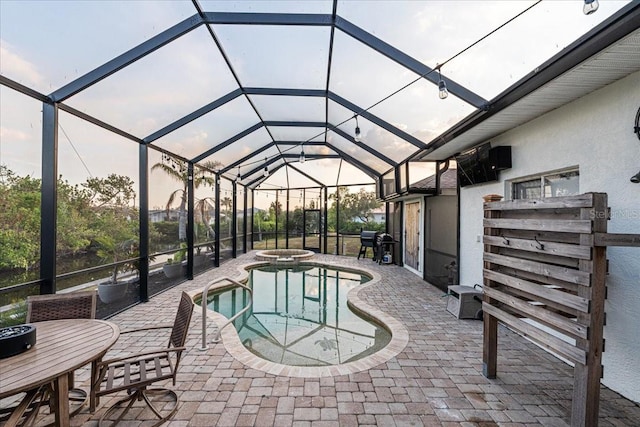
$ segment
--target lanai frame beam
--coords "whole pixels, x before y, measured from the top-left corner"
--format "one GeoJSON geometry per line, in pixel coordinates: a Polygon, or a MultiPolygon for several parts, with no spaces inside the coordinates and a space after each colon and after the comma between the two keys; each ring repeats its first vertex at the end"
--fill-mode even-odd
{"type": "MultiPolygon", "coordinates": [[[[269,177],[259,176],[244,185],[248,188],[253,190],[265,180],[269,177]]],[[[317,158],[318,159],[333,158],[337,159],[341,157],[337,155],[309,155],[308,157],[311,159],[317,158]]],[[[270,175],[274,173],[284,166],[291,167],[293,166],[289,163],[284,163],[284,162],[274,167],[270,172],[270,175]]],[[[289,154],[282,155],[286,158],[294,158],[298,157],[297,155],[289,154]]],[[[260,166],[262,167],[254,169],[253,173],[255,173],[264,166],[260,166]]],[[[280,158],[275,158],[275,160],[280,158]]]]}
{"type": "MultiPolygon", "coordinates": [[[[47,97],[54,102],[61,102],[91,86],[184,35],[203,24],[261,25],[329,26],[336,28],[401,65],[436,84],[441,77],[445,81],[450,92],[477,108],[483,108],[488,104],[486,100],[444,76],[434,77],[432,69],[341,17],[333,14],[244,13],[222,12],[204,12],[190,17],[111,60],[53,92],[47,97]]],[[[239,88],[220,99],[186,116],[146,138],[145,142],[150,142],[178,128],[215,108],[218,101],[225,103],[241,94],[252,93],[239,84],[239,88]],[[224,101],[225,97],[231,98],[224,101]]],[[[307,90],[303,96],[325,96],[392,132],[420,148],[424,148],[424,143],[412,137],[401,136],[392,130],[397,128],[376,121],[374,116],[366,116],[367,112],[354,104],[343,104],[344,99],[331,92],[327,87],[327,91],[315,90],[307,90]]],[[[280,89],[282,94],[292,94],[299,91],[292,89],[280,89]]],[[[267,90],[262,87],[261,91],[268,95],[267,90]]]]}
{"type": "Polygon", "coordinates": [[[177,39],[203,24],[204,22],[197,13],[153,37],[91,71],[53,92],[49,97],[53,102],[61,102],[91,86],[122,69],[153,52],[177,39]]]}
{"type": "MultiPolygon", "coordinates": [[[[195,157],[191,161],[196,163],[214,154],[224,148],[248,135],[253,132],[265,126],[296,127],[315,127],[327,129],[335,132],[339,135],[350,141],[355,143],[351,136],[338,128],[332,124],[324,122],[302,121],[265,121],[256,124],[235,135],[223,142],[195,157]]],[[[361,148],[388,164],[392,167],[396,167],[398,164],[386,156],[374,149],[363,144],[356,144],[361,148]]],[[[309,144],[314,141],[304,142],[304,144],[309,144]]],[[[237,166],[237,162],[233,164],[237,166]]]]}

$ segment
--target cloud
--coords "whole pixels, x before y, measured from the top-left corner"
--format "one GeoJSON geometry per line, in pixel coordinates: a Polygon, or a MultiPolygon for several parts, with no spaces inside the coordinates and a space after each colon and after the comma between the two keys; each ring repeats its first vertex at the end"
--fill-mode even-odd
{"type": "Polygon", "coordinates": [[[44,83],[44,78],[36,68],[36,66],[16,53],[14,47],[4,40],[0,39],[0,73],[8,77],[21,82],[23,84],[32,87],[41,87],[44,83]]]}
{"type": "Polygon", "coordinates": [[[363,139],[367,144],[393,159],[397,161],[405,158],[412,154],[416,151],[416,147],[406,141],[383,129],[377,127],[367,131],[365,136],[363,139]]]}
{"type": "Polygon", "coordinates": [[[17,129],[13,129],[5,127],[0,127],[0,138],[4,141],[25,141],[30,139],[30,135],[22,131],[17,129]]]}

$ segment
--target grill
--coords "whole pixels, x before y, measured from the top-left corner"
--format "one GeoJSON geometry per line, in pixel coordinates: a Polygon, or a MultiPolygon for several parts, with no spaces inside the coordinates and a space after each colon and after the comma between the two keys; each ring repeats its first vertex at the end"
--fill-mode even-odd
{"type": "Polygon", "coordinates": [[[361,245],[358,256],[359,260],[361,256],[366,257],[367,248],[372,248],[373,252],[373,256],[375,259],[376,247],[377,242],[376,239],[379,233],[380,232],[374,231],[361,231],[360,238],[361,245]]]}
{"type": "Polygon", "coordinates": [[[374,260],[380,264],[384,262],[385,263],[391,263],[392,257],[391,253],[393,249],[393,238],[390,234],[384,233],[380,233],[375,236],[374,256],[374,260]],[[388,255],[389,259],[384,259],[385,255],[388,255]]]}
{"type": "Polygon", "coordinates": [[[375,238],[376,245],[379,246],[385,242],[389,242],[393,241],[393,239],[391,235],[386,233],[378,233],[375,238]]]}

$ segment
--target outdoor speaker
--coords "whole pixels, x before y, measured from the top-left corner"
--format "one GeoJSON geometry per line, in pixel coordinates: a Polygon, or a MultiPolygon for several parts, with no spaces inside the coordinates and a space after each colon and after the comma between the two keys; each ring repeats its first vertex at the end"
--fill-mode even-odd
{"type": "Polygon", "coordinates": [[[512,167],[511,152],[511,146],[498,146],[490,149],[489,152],[488,164],[491,170],[498,171],[508,169],[512,167]]]}

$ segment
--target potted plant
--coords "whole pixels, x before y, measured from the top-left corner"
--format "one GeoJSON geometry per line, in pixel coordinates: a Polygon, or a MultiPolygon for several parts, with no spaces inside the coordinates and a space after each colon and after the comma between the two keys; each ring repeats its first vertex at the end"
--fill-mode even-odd
{"type": "Polygon", "coordinates": [[[172,279],[177,278],[182,276],[182,262],[185,258],[187,245],[185,243],[181,243],[178,251],[174,253],[173,257],[168,258],[166,262],[163,266],[163,271],[166,277],[172,279]]]}
{"type": "Polygon", "coordinates": [[[196,254],[194,255],[194,259],[193,263],[194,267],[197,267],[205,264],[207,260],[207,254],[205,253],[201,253],[202,251],[202,247],[197,247],[196,250],[196,254]]]}
{"type": "Polygon", "coordinates": [[[113,263],[111,274],[107,281],[98,284],[98,294],[102,302],[107,303],[112,303],[124,297],[128,288],[129,280],[119,280],[119,274],[130,271],[137,271],[137,262],[131,261],[132,262],[118,263],[122,260],[136,258],[138,254],[137,241],[130,239],[122,242],[118,242],[111,236],[99,236],[95,239],[99,247],[97,254],[102,259],[113,263]]]}

